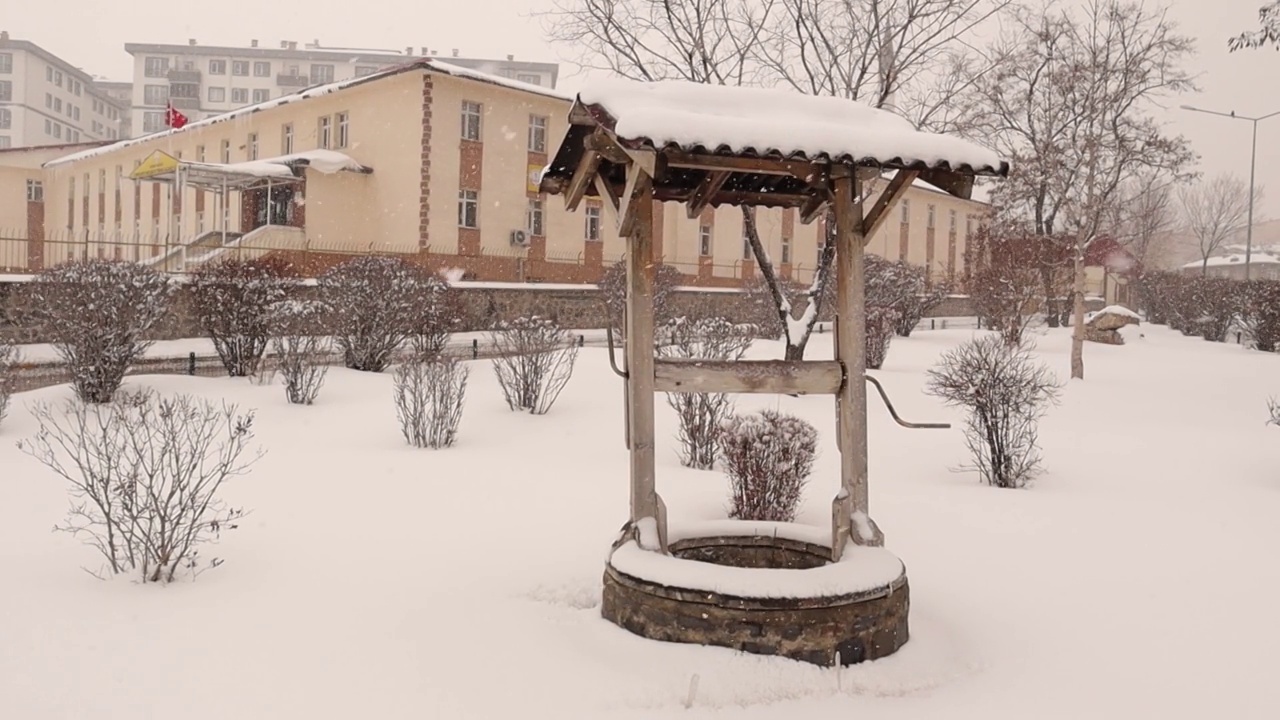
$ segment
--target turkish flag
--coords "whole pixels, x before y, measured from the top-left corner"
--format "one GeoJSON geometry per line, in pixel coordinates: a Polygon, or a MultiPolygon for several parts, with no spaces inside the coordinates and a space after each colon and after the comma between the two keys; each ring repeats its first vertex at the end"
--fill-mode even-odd
{"type": "Polygon", "coordinates": [[[188,118],[169,103],[166,105],[165,120],[165,124],[170,128],[179,129],[185,126],[188,122],[188,118]]]}

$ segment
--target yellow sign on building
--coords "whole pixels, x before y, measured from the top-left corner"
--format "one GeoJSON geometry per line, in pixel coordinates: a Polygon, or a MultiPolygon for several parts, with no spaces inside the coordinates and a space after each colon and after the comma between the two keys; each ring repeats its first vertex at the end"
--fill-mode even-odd
{"type": "Polygon", "coordinates": [[[178,159],[162,151],[157,150],[146,157],[130,175],[130,179],[138,180],[174,172],[179,164],[178,159]]]}

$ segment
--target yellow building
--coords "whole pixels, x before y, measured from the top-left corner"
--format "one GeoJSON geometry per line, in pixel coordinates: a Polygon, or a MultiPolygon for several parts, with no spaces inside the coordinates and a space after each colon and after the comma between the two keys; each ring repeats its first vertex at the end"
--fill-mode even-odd
{"type": "MultiPolygon", "coordinates": [[[[604,267],[620,259],[623,249],[608,208],[591,201],[574,213],[537,192],[537,175],[566,131],[571,97],[551,89],[494,76],[432,60],[421,60],[371,75],[317,87],[160,133],[73,153],[46,163],[43,172],[44,231],[40,256],[44,265],[83,256],[128,258],[178,272],[232,252],[246,257],[276,252],[317,271],[357,252],[407,253],[437,267],[461,268],[471,280],[595,282],[604,267]]],[[[963,277],[964,244],[987,207],[917,184],[909,190],[897,220],[885,224],[869,243],[870,252],[929,266],[933,277],[963,277]]],[[[660,208],[655,252],[698,284],[733,285],[755,274],[754,261],[745,247],[741,210],[724,206],[691,219],[675,204],[660,208]]],[[[802,225],[789,212],[760,210],[756,220],[767,249],[785,277],[808,282],[817,263],[822,224],[802,225]]]]}

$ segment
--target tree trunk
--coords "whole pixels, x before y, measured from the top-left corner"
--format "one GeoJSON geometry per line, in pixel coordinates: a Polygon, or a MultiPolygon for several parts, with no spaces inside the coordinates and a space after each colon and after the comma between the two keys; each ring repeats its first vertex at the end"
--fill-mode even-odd
{"type": "Polygon", "coordinates": [[[1073,302],[1073,329],[1071,349],[1071,379],[1084,379],[1084,371],[1083,350],[1085,331],[1084,319],[1085,309],[1084,295],[1085,289],[1085,277],[1084,254],[1082,250],[1077,252],[1074,263],[1073,302]]]}
{"type": "Polygon", "coordinates": [[[1048,326],[1051,328],[1055,328],[1059,327],[1059,310],[1056,299],[1054,296],[1052,279],[1053,273],[1051,269],[1047,267],[1042,267],[1040,271],[1044,289],[1044,309],[1048,326]]]}

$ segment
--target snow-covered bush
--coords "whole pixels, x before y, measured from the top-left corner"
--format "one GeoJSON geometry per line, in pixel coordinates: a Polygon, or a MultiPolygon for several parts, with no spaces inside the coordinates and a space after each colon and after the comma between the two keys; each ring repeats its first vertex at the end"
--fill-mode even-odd
{"type": "Polygon", "coordinates": [[[1178,287],[1186,282],[1186,278],[1176,273],[1157,271],[1150,271],[1142,274],[1136,281],[1140,308],[1146,312],[1148,322],[1155,324],[1170,324],[1175,314],[1174,307],[1178,287]]]}
{"type": "MultiPolygon", "coordinates": [[[[611,327],[621,336],[625,336],[625,315],[627,283],[625,262],[619,262],[610,266],[604,273],[598,285],[602,293],[611,327]]],[[[682,275],[676,268],[661,263],[654,266],[653,301],[655,325],[661,325],[672,319],[671,297],[674,291],[682,282],[682,275]]]]}
{"type": "Polygon", "coordinates": [[[949,404],[966,409],[965,439],[978,472],[988,484],[1004,488],[1021,488],[1037,473],[1040,459],[1037,443],[1039,419],[1058,396],[1058,383],[1046,366],[1034,360],[1025,345],[1008,345],[1001,337],[987,334],[944,353],[936,366],[929,370],[928,392],[949,404]]]}
{"type": "Polygon", "coordinates": [[[395,351],[407,340],[422,331],[424,311],[422,300],[430,295],[428,289],[441,281],[422,267],[399,257],[370,255],[351,259],[323,273],[318,279],[322,300],[332,309],[329,316],[336,342],[348,368],[379,373],[391,364],[395,351]]]}
{"type": "Polygon", "coordinates": [[[578,352],[578,347],[571,335],[552,320],[534,316],[503,323],[489,335],[496,354],[493,363],[496,376],[510,409],[540,414],[548,412],[571,377],[578,352]]]}
{"type": "Polygon", "coordinates": [[[246,261],[229,259],[200,266],[191,276],[192,313],[211,341],[231,377],[246,377],[254,374],[267,348],[270,336],[269,325],[269,307],[285,298],[293,276],[291,266],[282,261],[264,258],[246,261]]]}
{"type": "MultiPolygon", "coordinates": [[[[735,324],[724,318],[710,317],[698,319],[678,318],[667,323],[660,330],[666,342],[659,349],[659,355],[666,358],[727,361],[740,360],[753,340],[750,326],[735,324]]],[[[699,469],[712,469],[717,455],[717,441],[723,421],[732,414],[733,406],[731,397],[724,393],[669,393],[666,400],[676,412],[679,421],[678,438],[681,445],[681,462],[686,466],[699,469]]]]}
{"type": "Polygon", "coordinates": [[[258,456],[246,453],[253,437],[253,412],[241,413],[235,405],[217,405],[187,396],[161,397],[149,391],[122,394],[110,403],[92,405],[73,400],[57,405],[38,403],[30,409],[40,428],[33,437],[19,443],[20,449],[69,482],[72,501],[65,524],[55,528],[82,539],[101,553],[111,574],[137,572],[143,582],[170,582],[180,570],[196,574],[221,562],[215,558],[205,563],[199,554],[202,546],[217,539],[223,529],[234,529],[245,511],[227,506],[218,496],[224,482],[246,471],[258,456]]]}
{"type": "Polygon", "coordinates": [[[49,339],[71,373],[73,386],[78,397],[85,402],[103,403],[110,401],[132,363],[141,357],[150,344],[146,334],[165,316],[171,295],[171,285],[165,277],[151,269],[137,264],[111,260],[90,260],[65,264],[40,272],[26,287],[17,313],[21,324],[38,329],[41,336],[49,339]]]}
{"type": "Polygon", "coordinates": [[[925,283],[925,269],[915,266],[910,266],[913,272],[917,272],[917,289],[904,303],[897,321],[895,330],[898,335],[904,337],[909,337],[921,320],[944,302],[953,289],[946,283],[925,283]]]}
{"type": "Polygon", "coordinates": [[[409,339],[413,351],[416,356],[424,358],[438,357],[444,350],[451,335],[461,324],[463,312],[460,298],[447,282],[438,275],[428,275],[423,277],[418,289],[419,296],[415,323],[409,339]]]}
{"type": "Polygon", "coordinates": [[[975,247],[968,255],[971,269],[970,294],[973,307],[983,327],[997,331],[1009,346],[1022,344],[1024,334],[1042,300],[1041,252],[1034,246],[1038,239],[1018,236],[1006,237],[992,235],[988,229],[984,228],[979,231],[975,247]]]}
{"type": "Polygon", "coordinates": [[[439,448],[452,446],[462,415],[469,372],[466,366],[452,358],[442,357],[427,358],[417,356],[395,367],[394,374],[394,395],[397,414],[405,440],[415,447],[439,448]]]}
{"type": "Polygon", "coordinates": [[[0,421],[4,420],[11,397],[13,377],[13,367],[19,359],[19,353],[16,347],[7,340],[0,338],[0,421]]]}
{"type": "Polygon", "coordinates": [[[1271,425],[1280,426],[1280,404],[1273,398],[1268,401],[1268,406],[1269,418],[1266,424],[1271,425]]]}
{"type": "Polygon", "coordinates": [[[1256,280],[1247,283],[1243,292],[1243,305],[1239,319],[1241,327],[1247,334],[1256,349],[1273,353],[1280,344],[1280,281],[1270,280],[1256,280]]]}
{"type": "Polygon", "coordinates": [[[890,308],[868,306],[866,311],[865,338],[866,368],[871,369],[880,369],[885,361],[891,343],[895,333],[895,328],[900,316],[897,310],[890,308]]]}
{"type": "Polygon", "coordinates": [[[730,517],[743,520],[791,522],[799,507],[802,491],[816,459],[817,432],[813,425],[797,417],[766,410],[757,414],[732,416],[723,424],[719,441],[723,466],[730,482],[730,517]]]}
{"type": "Polygon", "coordinates": [[[272,304],[268,310],[272,353],[277,372],[281,375],[289,404],[312,405],[322,387],[328,370],[328,357],[332,350],[332,342],[327,336],[317,333],[322,320],[330,312],[326,305],[318,301],[306,302],[287,300],[272,304]]]}

